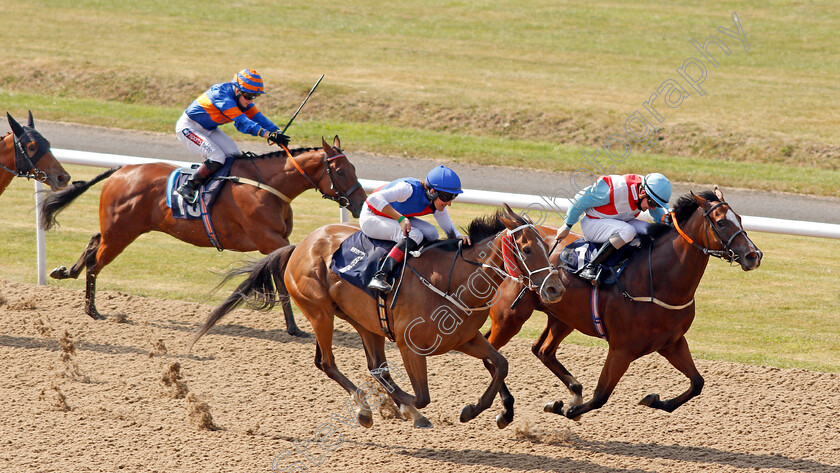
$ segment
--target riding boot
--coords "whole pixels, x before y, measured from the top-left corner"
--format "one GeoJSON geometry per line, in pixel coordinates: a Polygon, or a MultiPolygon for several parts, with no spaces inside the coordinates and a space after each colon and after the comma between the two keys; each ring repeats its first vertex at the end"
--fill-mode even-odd
{"type": "Polygon", "coordinates": [[[215,161],[207,160],[201,164],[194,174],[175,191],[188,202],[193,205],[198,199],[199,193],[199,189],[213,173],[224,165],[215,161]]]}
{"type": "Polygon", "coordinates": [[[390,280],[393,270],[400,264],[410,251],[416,249],[418,245],[410,238],[405,238],[396,244],[391,250],[383,262],[381,267],[374,275],[371,280],[367,285],[368,289],[375,290],[387,293],[393,290],[390,280]]]}
{"type": "Polygon", "coordinates": [[[596,252],[591,261],[587,263],[578,275],[581,278],[589,280],[594,280],[597,278],[599,271],[599,265],[613,255],[617,248],[609,241],[604,242],[597,252],[596,252]]]}

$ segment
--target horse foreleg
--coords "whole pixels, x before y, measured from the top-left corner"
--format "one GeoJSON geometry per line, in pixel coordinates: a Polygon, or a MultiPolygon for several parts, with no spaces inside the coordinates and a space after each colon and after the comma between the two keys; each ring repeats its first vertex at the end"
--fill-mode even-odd
{"type": "Polygon", "coordinates": [[[105,317],[99,313],[95,306],[95,297],[96,275],[88,269],[86,277],[85,298],[85,313],[95,320],[105,320],[105,317]]]}
{"type": "Polygon", "coordinates": [[[50,273],[50,277],[54,279],[69,279],[67,278],[77,279],[83,268],[86,268],[91,255],[95,255],[98,250],[99,245],[101,241],[101,233],[95,233],[92,237],[78,260],[69,270],[63,266],[56,268],[50,273]]]}
{"type": "Polygon", "coordinates": [[[671,345],[660,350],[659,353],[663,356],[678,370],[689,378],[691,384],[689,389],[681,394],[671,399],[661,401],[658,394],[649,394],[639,402],[641,405],[672,412],[689,400],[700,394],[704,385],[704,380],[697,369],[693,361],[687,342],[683,336],[671,345]]]}
{"type": "Polygon", "coordinates": [[[385,390],[389,396],[396,404],[402,416],[413,421],[414,426],[420,428],[431,428],[433,424],[414,407],[415,398],[402,390],[395,382],[391,376],[392,369],[403,379],[407,377],[398,366],[389,363],[386,359],[384,349],[384,337],[361,328],[357,324],[353,323],[361,335],[364,345],[368,363],[369,372],[385,390]]]}
{"type": "Polygon", "coordinates": [[[626,353],[618,352],[611,348],[608,352],[607,358],[603,367],[592,399],[582,404],[574,406],[570,406],[562,413],[567,417],[571,419],[575,419],[592,410],[602,407],[608,400],[616,385],[627,369],[634,358],[626,353]]]}
{"type": "MultiPolygon", "coordinates": [[[[570,406],[582,404],[582,385],[559,361],[556,356],[556,351],[563,339],[574,330],[549,314],[546,328],[532,347],[533,354],[553,373],[561,380],[573,396],[570,406]]],[[[562,415],[563,401],[551,401],[544,406],[544,411],[562,415]]]]}
{"type": "Polygon", "coordinates": [[[355,413],[358,424],[367,428],[373,426],[373,417],[371,409],[366,403],[364,393],[338,369],[335,360],[332,350],[332,344],[334,325],[333,318],[334,306],[331,311],[327,311],[309,318],[315,332],[317,342],[316,346],[315,365],[324,372],[327,376],[335,381],[351,395],[351,400],[356,406],[355,413]]]}
{"type": "MultiPolygon", "coordinates": [[[[505,345],[520,331],[522,326],[531,316],[536,305],[539,301],[539,297],[532,291],[526,291],[521,299],[517,302],[515,307],[510,307],[507,303],[494,305],[490,311],[491,327],[484,335],[492,346],[498,350],[505,345]]],[[[504,381],[499,392],[503,407],[502,413],[497,416],[496,421],[499,428],[506,428],[513,420],[515,399],[504,381]]],[[[517,283],[513,291],[507,290],[512,298],[517,295],[520,287],[517,283]]],[[[492,364],[485,360],[484,365],[493,376],[494,369],[492,364]]],[[[499,300],[508,301],[504,297],[499,300]]],[[[504,284],[508,284],[506,280],[504,284]]]]}
{"type": "Polygon", "coordinates": [[[428,386],[426,357],[417,353],[407,344],[400,345],[401,341],[398,340],[398,344],[406,371],[412,385],[415,395],[412,400],[414,407],[419,408],[426,407],[430,402],[430,396],[428,386]]]}
{"type": "Polygon", "coordinates": [[[494,367],[491,383],[479,399],[478,403],[474,405],[466,405],[462,410],[460,416],[460,422],[467,422],[473,419],[492,405],[493,400],[498,394],[500,389],[503,384],[508,371],[508,363],[505,357],[500,354],[484,337],[483,335],[477,332],[473,338],[456,349],[467,354],[491,363],[494,367]]]}

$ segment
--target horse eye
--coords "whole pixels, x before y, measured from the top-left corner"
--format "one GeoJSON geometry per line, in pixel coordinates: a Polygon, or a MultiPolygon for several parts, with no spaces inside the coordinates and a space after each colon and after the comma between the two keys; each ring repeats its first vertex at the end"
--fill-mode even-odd
{"type": "Polygon", "coordinates": [[[26,146],[26,150],[29,155],[32,156],[37,152],[37,144],[33,142],[29,142],[26,146]]]}
{"type": "Polygon", "coordinates": [[[339,176],[343,176],[345,173],[344,169],[339,169],[338,168],[337,173],[339,176]]]}
{"type": "Polygon", "coordinates": [[[522,250],[525,255],[530,255],[531,253],[532,252],[530,247],[528,246],[529,247],[524,247],[523,250],[522,250]]]}
{"type": "Polygon", "coordinates": [[[722,219],[717,222],[717,224],[720,228],[724,228],[726,224],[726,220],[722,219]]]}

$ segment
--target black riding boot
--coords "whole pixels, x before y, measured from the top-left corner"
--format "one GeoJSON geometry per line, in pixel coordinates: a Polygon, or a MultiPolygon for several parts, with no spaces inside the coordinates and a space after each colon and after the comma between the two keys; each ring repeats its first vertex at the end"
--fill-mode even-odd
{"type": "Polygon", "coordinates": [[[209,160],[207,160],[201,164],[194,174],[175,191],[182,196],[184,200],[192,204],[198,200],[199,191],[198,190],[206,181],[210,176],[223,166],[224,164],[209,160]]]}
{"type": "Polygon", "coordinates": [[[578,276],[584,279],[591,280],[595,280],[598,275],[599,269],[599,265],[611,256],[617,249],[609,240],[602,244],[601,248],[597,251],[593,258],[581,271],[578,276]]]}
{"type": "Polygon", "coordinates": [[[410,238],[406,238],[397,243],[385,259],[382,264],[381,268],[376,272],[367,286],[370,289],[388,293],[392,291],[392,286],[390,280],[391,275],[396,267],[407,257],[409,252],[417,248],[417,244],[410,238]],[[401,252],[402,256],[398,257],[401,252]]]}

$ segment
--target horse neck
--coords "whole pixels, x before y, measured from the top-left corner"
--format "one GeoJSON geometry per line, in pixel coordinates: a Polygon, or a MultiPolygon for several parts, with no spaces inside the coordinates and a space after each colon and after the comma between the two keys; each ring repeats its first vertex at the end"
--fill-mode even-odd
{"type": "Polygon", "coordinates": [[[275,188],[291,199],[293,199],[305,191],[312,188],[310,181],[306,179],[292,162],[293,159],[312,181],[318,184],[322,173],[324,160],[320,158],[323,152],[322,150],[312,150],[292,157],[288,157],[284,160],[274,159],[266,160],[269,176],[266,183],[275,188]]]}
{"type": "MultiPolygon", "coordinates": [[[[709,256],[683,238],[675,229],[660,238],[664,241],[656,243],[651,255],[651,263],[653,267],[653,280],[654,288],[667,288],[670,293],[693,296],[702,278],[709,260],[709,256]]],[[[697,244],[708,247],[702,210],[698,209],[681,227],[685,234],[691,238],[697,244]]],[[[645,287],[649,285],[649,274],[644,270],[646,279],[642,278],[645,287]]],[[[644,266],[648,267],[646,260],[644,266]]]]}
{"type": "MultiPolygon", "coordinates": [[[[0,140],[0,164],[8,168],[16,171],[14,145],[14,135],[10,133],[0,140]]],[[[14,176],[4,169],[0,169],[0,193],[2,193],[12,180],[14,176]]]]}
{"type": "MultiPolygon", "coordinates": [[[[505,277],[497,271],[483,267],[478,267],[464,260],[474,261],[498,268],[503,270],[504,266],[501,252],[501,234],[494,237],[489,237],[463,250],[463,258],[457,259],[450,284],[451,290],[456,290],[461,287],[466,289],[456,293],[464,304],[471,307],[479,307],[487,304],[496,296],[496,291],[503,281],[505,277]]],[[[447,273],[450,268],[446,268],[447,273]]]]}

